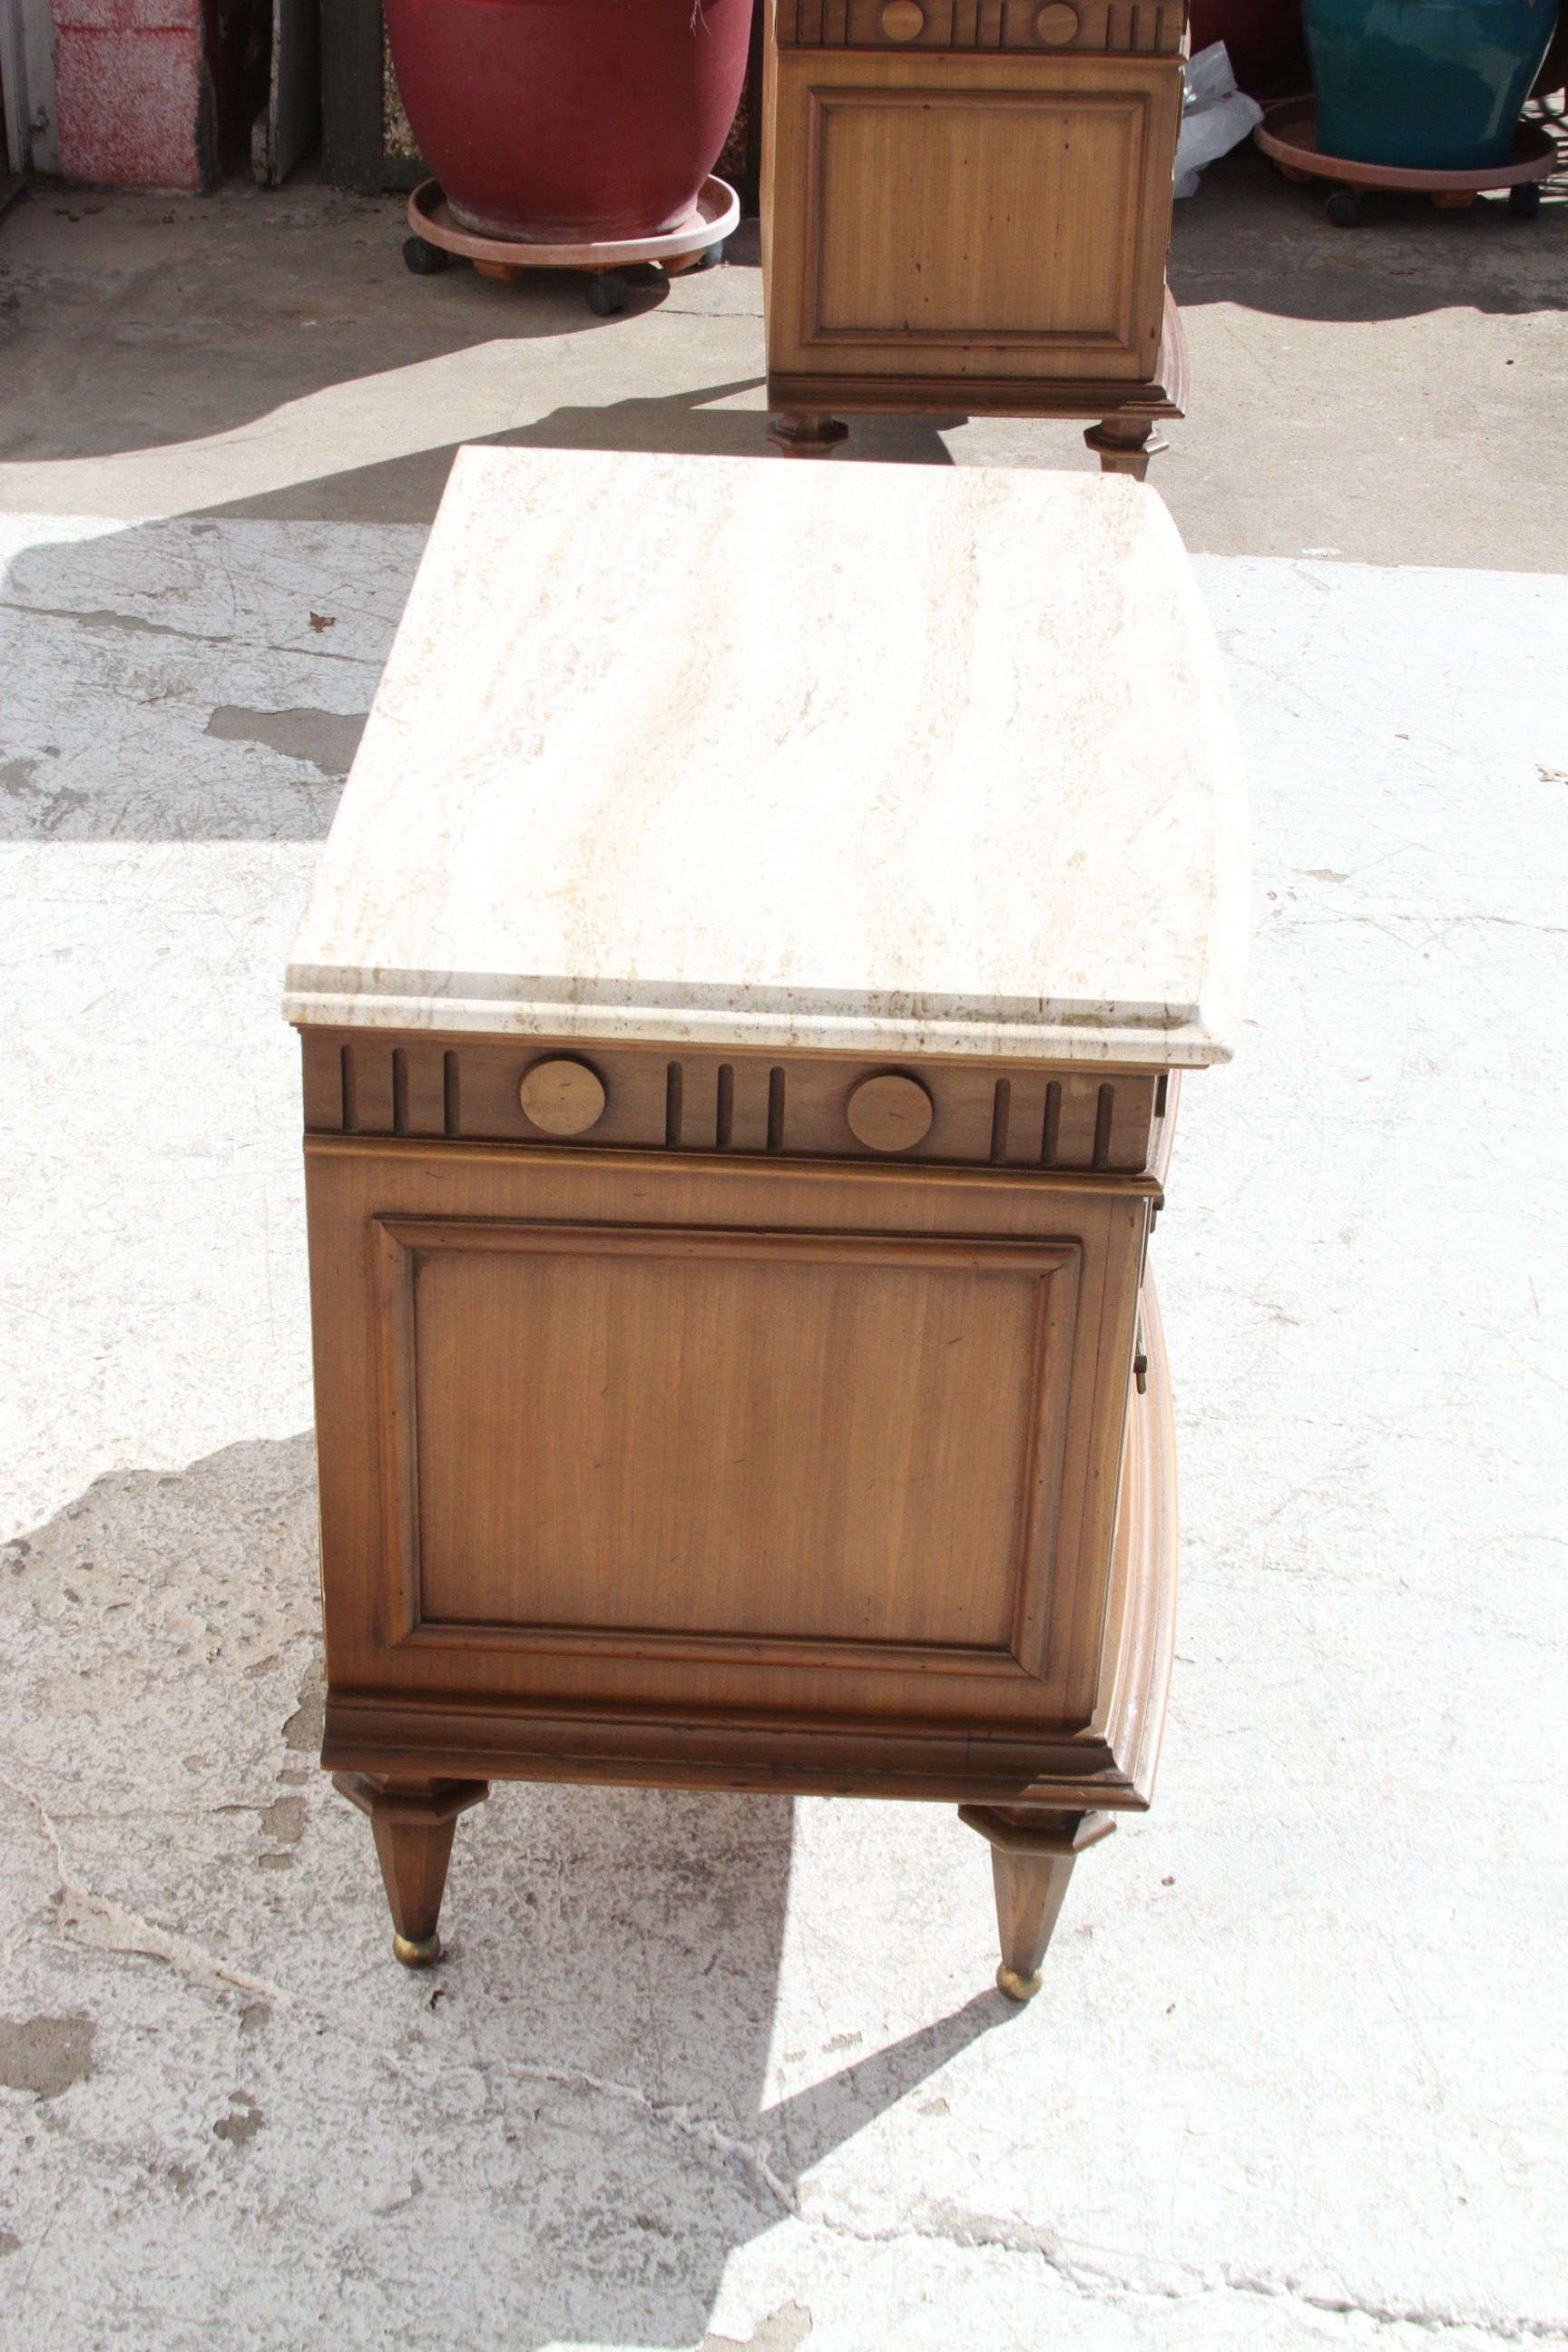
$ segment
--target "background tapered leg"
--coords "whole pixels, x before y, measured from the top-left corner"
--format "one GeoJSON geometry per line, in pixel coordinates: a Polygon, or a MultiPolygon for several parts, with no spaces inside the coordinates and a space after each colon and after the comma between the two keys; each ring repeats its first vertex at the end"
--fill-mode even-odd
{"type": "Polygon", "coordinates": [[[785,411],[767,425],[767,436],[784,456],[799,458],[822,458],[831,456],[834,449],[848,436],[848,426],[841,420],[823,412],[785,411]]]}
{"type": "Polygon", "coordinates": [[[1146,477],[1150,457],[1168,448],[1168,439],[1150,416],[1114,416],[1085,430],[1085,445],[1099,456],[1102,473],[1127,473],[1141,481],[1146,477]]]}
{"type": "Polygon", "coordinates": [[[993,1848],[993,1870],[1002,1959],[995,1977],[999,1990],[1012,2000],[1026,2002],[1040,1989],[1040,1964],[1062,1906],[1077,1854],[1111,1832],[1115,1818],[1106,1813],[1056,1813],[1023,1808],[959,1807],[959,1818],[986,1839],[993,1848]]]}
{"type": "Polygon", "coordinates": [[[439,1958],[438,1916],[453,1843],[457,1815],[488,1798],[489,1782],[399,1779],[393,1776],[335,1774],[333,1786],[369,1816],[394,1925],[395,1956],[407,1967],[426,1967],[439,1958]]]}

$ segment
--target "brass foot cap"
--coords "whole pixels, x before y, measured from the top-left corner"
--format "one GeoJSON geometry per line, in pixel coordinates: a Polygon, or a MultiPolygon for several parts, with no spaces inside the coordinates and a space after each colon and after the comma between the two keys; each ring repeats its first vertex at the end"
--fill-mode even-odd
{"type": "Polygon", "coordinates": [[[1027,2002],[1037,1994],[1042,1983],[1042,1974],[1038,1969],[1025,1978],[1004,1964],[998,1967],[995,1980],[999,1990],[1009,2000],[1020,2004],[1027,2002]]]}
{"type": "Polygon", "coordinates": [[[395,1932],[393,1942],[394,1954],[399,1962],[410,1969],[422,1969],[431,1966],[440,1958],[441,1947],[438,1934],[434,1934],[424,1939],[413,1940],[395,1932]]]}

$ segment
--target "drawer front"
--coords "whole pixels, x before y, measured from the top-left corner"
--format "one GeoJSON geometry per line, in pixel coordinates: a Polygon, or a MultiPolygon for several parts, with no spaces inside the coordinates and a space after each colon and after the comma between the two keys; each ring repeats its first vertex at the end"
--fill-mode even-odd
{"type": "Polygon", "coordinates": [[[329,1668],[331,1685],[921,1714],[1059,1725],[1088,1721],[1097,1696],[1146,1196],[1139,1192],[925,1173],[317,1141],[307,1152],[329,1668]]]}
{"type": "Polygon", "coordinates": [[[1185,11],[1180,0],[778,0],[774,34],[779,47],[931,48],[952,51],[1003,51],[1180,56],[1185,27],[1185,11]]]}
{"type": "Polygon", "coordinates": [[[1167,1082],[1152,1073],[1068,1066],[1057,1069],[929,1060],[902,1065],[821,1055],[773,1056],[544,1040],[503,1041],[370,1031],[315,1030],[302,1033],[305,1124],[310,1133],[517,1142],[567,1148],[944,1164],[962,1167],[1142,1173],[1156,1147],[1167,1082]],[[914,1118],[878,1118],[871,1091],[890,1076],[910,1087],[914,1118]],[[579,1089],[588,1125],[570,1125],[573,1088],[559,1082],[561,1065],[588,1079],[579,1089]],[[558,1126],[563,1100],[569,1106],[566,1130],[558,1126]]]}

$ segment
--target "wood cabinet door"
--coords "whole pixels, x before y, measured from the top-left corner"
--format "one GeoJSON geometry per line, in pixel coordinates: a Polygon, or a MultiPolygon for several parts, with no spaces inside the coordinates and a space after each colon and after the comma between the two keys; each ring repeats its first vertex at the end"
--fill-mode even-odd
{"type": "Polygon", "coordinates": [[[1057,1726],[1086,1723],[1096,1705],[1147,1185],[1011,1175],[342,1140],[308,1145],[325,1598],[331,1685],[568,1701],[979,1718],[1057,1726]]]}
{"type": "Polygon", "coordinates": [[[767,360],[770,373],[1149,381],[1159,358],[1181,85],[1178,63],[1157,58],[783,49],[776,51],[768,212],[767,360]]]}

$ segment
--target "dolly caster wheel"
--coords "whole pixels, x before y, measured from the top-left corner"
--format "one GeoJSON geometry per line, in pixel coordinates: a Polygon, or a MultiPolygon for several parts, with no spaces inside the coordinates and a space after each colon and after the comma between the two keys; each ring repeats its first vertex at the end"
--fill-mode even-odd
{"type": "Polygon", "coordinates": [[[696,266],[699,269],[710,269],[721,265],[724,259],[725,248],[724,242],[721,240],[704,250],[697,259],[696,266]]]}
{"type": "Polygon", "coordinates": [[[587,304],[595,316],[605,318],[617,314],[626,308],[632,291],[626,279],[612,271],[589,278],[585,294],[587,304]]]}
{"type": "Polygon", "coordinates": [[[1538,181],[1513,185],[1509,191],[1508,211],[1510,217],[1518,219],[1532,219],[1539,214],[1542,204],[1542,190],[1538,181]]]}
{"type": "Polygon", "coordinates": [[[1351,189],[1341,188],[1333,191],[1327,199],[1324,209],[1328,221],[1336,227],[1348,229],[1362,226],[1365,218],[1365,208],[1360,196],[1351,189]]]}
{"type": "Polygon", "coordinates": [[[402,250],[405,266],[413,274],[423,275],[439,274],[448,267],[449,256],[444,249],[416,236],[411,236],[405,241],[402,250]]]}

